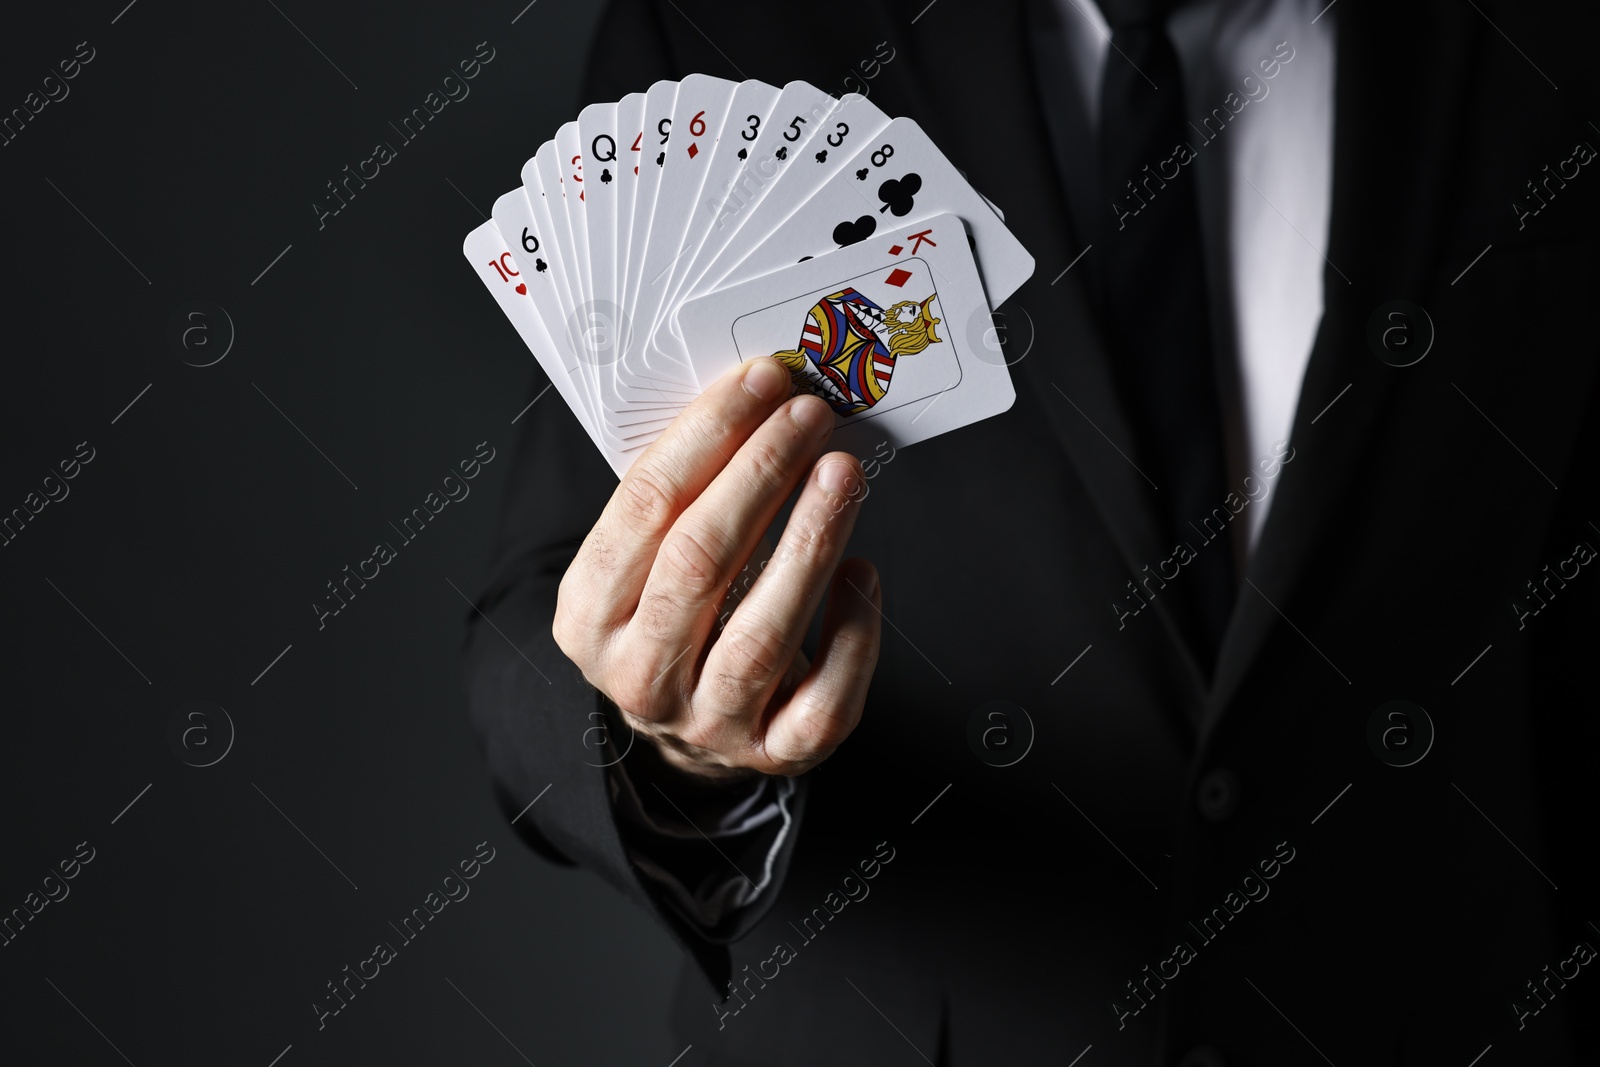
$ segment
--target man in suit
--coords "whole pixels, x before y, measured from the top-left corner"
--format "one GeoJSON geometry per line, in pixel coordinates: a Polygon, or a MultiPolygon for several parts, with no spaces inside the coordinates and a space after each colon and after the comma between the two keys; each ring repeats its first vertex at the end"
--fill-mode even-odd
{"type": "Polygon", "coordinates": [[[1012,411],[869,464],[828,450],[818,402],[788,398],[761,360],[716,383],[618,484],[569,418],[553,411],[524,425],[493,576],[479,604],[516,647],[475,626],[465,664],[472,712],[508,812],[551,787],[517,827],[552,861],[585,864],[659,918],[687,950],[674,1023],[701,1063],[1180,1064],[1594,1062],[1600,908],[1594,871],[1592,659],[1600,449],[1592,320],[1598,181],[1585,173],[1600,138],[1578,13],[1494,11],[1474,4],[1089,4],[1087,0],[781,5],[623,0],[602,19],[585,100],[611,99],[693,71],[857,90],[873,57],[872,100],[915,120],[1005,215],[1040,267],[1000,314],[1018,397],[1012,411]],[[775,550],[753,584],[740,579],[770,523],[775,550]]]}

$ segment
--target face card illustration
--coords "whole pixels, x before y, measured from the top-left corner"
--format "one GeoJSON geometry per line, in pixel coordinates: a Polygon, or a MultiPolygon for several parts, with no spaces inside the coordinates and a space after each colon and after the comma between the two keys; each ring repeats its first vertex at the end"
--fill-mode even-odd
{"type": "Polygon", "coordinates": [[[733,324],[734,343],[742,359],[771,354],[788,368],[796,389],[812,392],[828,402],[838,416],[846,419],[881,414],[958,385],[962,371],[954,340],[940,334],[942,309],[932,271],[918,256],[845,281],[837,290],[821,295],[808,294],[742,317],[733,324]],[[785,332],[798,340],[790,347],[773,347],[774,338],[785,332]]]}
{"type": "Polygon", "coordinates": [[[796,389],[813,393],[827,402],[837,415],[832,446],[867,456],[883,441],[898,448],[1008,410],[1015,396],[1004,358],[994,345],[993,321],[961,219],[944,213],[881,233],[874,238],[687,302],[677,317],[699,380],[708,384],[736,363],[771,356],[787,368],[796,389]]]}

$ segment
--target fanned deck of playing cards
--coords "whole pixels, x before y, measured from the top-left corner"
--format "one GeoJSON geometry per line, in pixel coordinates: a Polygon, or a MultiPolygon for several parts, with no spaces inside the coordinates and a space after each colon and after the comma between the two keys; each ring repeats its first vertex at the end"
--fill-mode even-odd
{"type": "Polygon", "coordinates": [[[832,446],[869,457],[883,443],[898,448],[1005,411],[1015,396],[990,313],[1032,275],[1034,262],[1000,217],[910,119],[890,119],[863,96],[836,97],[801,81],[782,87],[694,75],[583,110],[523,165],[521,186],[496,200],[492,219],[468,234],[463,250],[549,378],[619,476],[706,384],[740,361],[771,355],[789,368],[795,387],[823,397],[837,414],[832,446]]]}

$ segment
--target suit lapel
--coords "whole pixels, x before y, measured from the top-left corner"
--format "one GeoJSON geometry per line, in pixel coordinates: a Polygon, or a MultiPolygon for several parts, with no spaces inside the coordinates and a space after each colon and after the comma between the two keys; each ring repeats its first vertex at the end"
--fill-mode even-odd
{"type": "MultiPolygon", "coordinates": [[[[1000,309],[1016,388],[1033,394],[1100,513],[1127,566],[1126,582],[1168,555],[1149,503],[1150,486],[1136,465],[1133,436],[1114,391],[1108,354],[1092,313],[1080,256],[1085,248],[1072,232],[1028,41],[1032,31],[1023,2],[991,2],[961,10],[957,0],[944,0],[917,21],[906,100],[919,108],[911,113],[980,191],[991,192],[1037,263],[1033,277],[1000,309]],[[1036,342],[1024,358],[1015,354],[1030,338],[1036,342]],[[972,33],[974,17],[985,25],[984,33],[972,33]]],[[[1196,715],[1205,690],[1200,672],[1161,598],[1151,603],[1165,630],[1175,669],[1192,682],[1196,715]]],[[[1193,723],[1175,711],[1175,723],[1192,735],[1193,723]]]]}
{"type": "MultiPolygon", "coordinates": [[[[1387,408],[1389,386],[1401,371],[1381,363],[1369,349],[1365,336],[1368,317],[1381,303],[1423,293],[1439,260],[1444,213],[1445,170],[1453,164],[1471,52],[1478,30],[1467,7],[1436,2],[1417,5],[1349,5],[1338,9],[1332,201],[1327,258],[1332,262],[1323,275],[1324,312],[1304,379],[1291,434],[1294,460],[1286,464],[1224,640],[1201,734],[1209,735],[1235,696],[1268,635],[1294,614],[1292,597],[1320,533],[1331,526],[1335,508],[1365,452],[1364,441],[1387,408]],[[1405,43],[1423,39],[1431,43],[1420,52],[1405,43]]],[[[1330,684],[1347,681],[1329,667],[1330,684]]]]}

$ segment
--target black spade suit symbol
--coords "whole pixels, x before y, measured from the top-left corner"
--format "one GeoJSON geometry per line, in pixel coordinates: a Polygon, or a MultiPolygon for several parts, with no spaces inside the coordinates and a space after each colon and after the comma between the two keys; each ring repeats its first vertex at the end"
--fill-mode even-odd
{"type": "Polygon", "coordinates": [[[864,240],[872,235],[876,228],[876,220],[869,215],[865,215],[853,221],[840,222],[835,228],[832,235],[834,240],[841,248],[864,240]]]}
{"type": "Polygon", "coordinates": [[[738,158],[741,160],[747,159],[747,149],[741,148],[738,154],[738,158]]]}
{"type": "Polygon", "coordinates": [[[780,160],[786,160],[787,156],[787,146],[780,146],[775,153],[775,157],[780,160]]]}
{"type": "Polygon", "coordinates": [[[611,183],[613,179],[611,173],[608,168],[603,170],[600,179],[603,184],[607,184],[611,183]]]}
{"type": "Polygon", "coordinates": [[[904,217],[913,209],[915,195],[921,190],[922,180],[917,173],[909,173],[899,180],[891,179],[884,182],[879,188],[878,195],[885,205],[879,212],[887,210],[897,217],[904,217]]]}
{"type": "Polygon", "coordinates": [[[658,156],[656,160],[657,165],[660,166],[664,164],[664,159],[665,153],[663,150],[658,156]]]}

